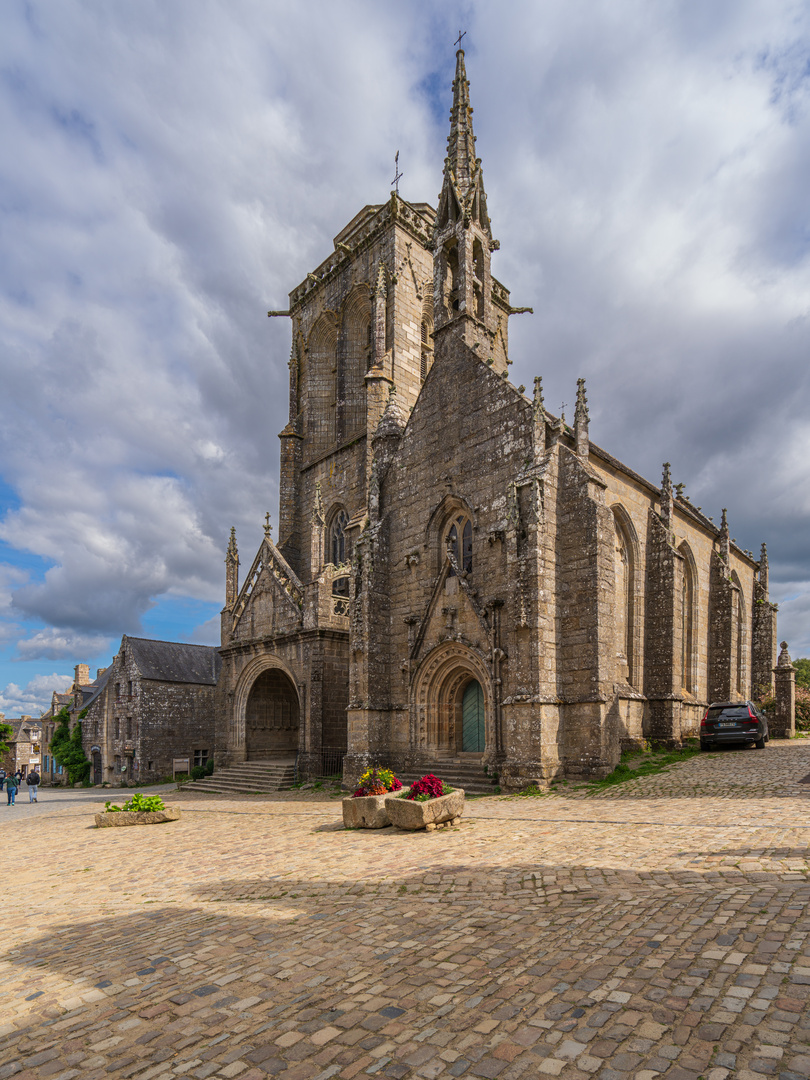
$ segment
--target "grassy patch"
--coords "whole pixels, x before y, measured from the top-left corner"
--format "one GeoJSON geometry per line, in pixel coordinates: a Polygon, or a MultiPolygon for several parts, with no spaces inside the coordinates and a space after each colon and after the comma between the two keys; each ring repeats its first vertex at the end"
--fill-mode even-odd
{"type": "Polygon", "coordinates": [[[701,753],[698,745],[690,743],[679,749],[671,750],[664,748],[654,748],[648,751],[630,751],[623,753],[620,762],[612,772],[602,779],[589,782],[586,786],[589,792],[597,792],[639,777],[653,775],[664,771],[701,753]]]}
{"type": "Polygon", "coordinates": [[[532,784],[518,792],[512,797],[546,797],[549,793],[548,791],[541,789],[535,785],[532,784]]]}

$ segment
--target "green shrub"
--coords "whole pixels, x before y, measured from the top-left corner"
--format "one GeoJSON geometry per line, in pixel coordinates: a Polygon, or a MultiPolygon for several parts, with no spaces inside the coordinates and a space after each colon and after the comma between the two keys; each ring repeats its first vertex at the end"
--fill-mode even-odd
{"type": "Polygon", "coordinates": [[[74,784],[79,782],[84,783],[90,778],[91,762],[87,759],[82,746],[82,726],[81,721],[77,722],[71,732],[69,724],[70,717],[68,709],[64,707],[56,717],[57,725],[51,740],[51,748],[54,759],[67,770],[69,783],[74,784]]]}
{"type": "Polygon", "coordinates": [[[213,775],[214,771],[214,760],[211,758],[209,758],[206,763],[205,768],[205,772],[207,776],[213,775]]]}
{"type": "Polygon", "coordinates": [[[131,811],[138,812],[156,812],[165,809],[163,801],[160,796],[145,796],[140,794],[136,794],[121,807],[113,804],[108,800],[105,804],[105,812],[112,812],[131,811]]]}
{"type": "Polygon", "coordinates": [[[206,766],[202,765],[197,765],[192,768],[191,772],[191,776],[194,781],[199,780],[206,776],[207,772],[206,766]]]}

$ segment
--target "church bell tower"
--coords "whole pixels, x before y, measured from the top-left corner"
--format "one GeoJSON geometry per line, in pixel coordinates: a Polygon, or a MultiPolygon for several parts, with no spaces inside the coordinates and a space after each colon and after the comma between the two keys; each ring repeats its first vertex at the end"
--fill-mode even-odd
{"type": "Polygon", "coordinates": [[[482,361],[491,361],[496,370],[501,371],[506,367],[506,337],[509,308],[508,293],[491,275],[491,255],[500,245],[492,236],[480,158],[476,157],[468,79],[466,75],[464,50],[459,49],[456,55],[456,71],[453,86],[453,99],[442,186],[434,228],[434,336],[437,345],[448,332],[475,351],[482,361]]]}

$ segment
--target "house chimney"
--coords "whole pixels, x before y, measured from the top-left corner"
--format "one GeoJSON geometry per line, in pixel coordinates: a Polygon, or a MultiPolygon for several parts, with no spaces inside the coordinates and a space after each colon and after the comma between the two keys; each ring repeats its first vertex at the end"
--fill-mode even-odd
{"type": "Polygon", "coordinates": [[[99,679],[104,673],[107,669],[108,668],[104,667],[102,668],[98,668],[97,671],[96,679],[99,679]]]}
{"type": "Polygon", "coordinates": [[[76,664],[74,671],[74,685],[79,686],[88,685],[90,681],[89,673],[90,669],[88,664],[76,664]]]}

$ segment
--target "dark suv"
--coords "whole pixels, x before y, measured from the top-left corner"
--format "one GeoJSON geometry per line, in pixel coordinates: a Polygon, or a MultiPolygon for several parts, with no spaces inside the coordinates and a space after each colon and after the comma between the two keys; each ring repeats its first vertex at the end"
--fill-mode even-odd
{"type": "Polygon", "coordinates": [[[753,702],[726,702],[712,703],[707,710],[700,727],[700,750],[709,750],[714,745],[737,742],[753,742],[757,749],[762,749],[769,738],[766,717],[753,702]]]}

